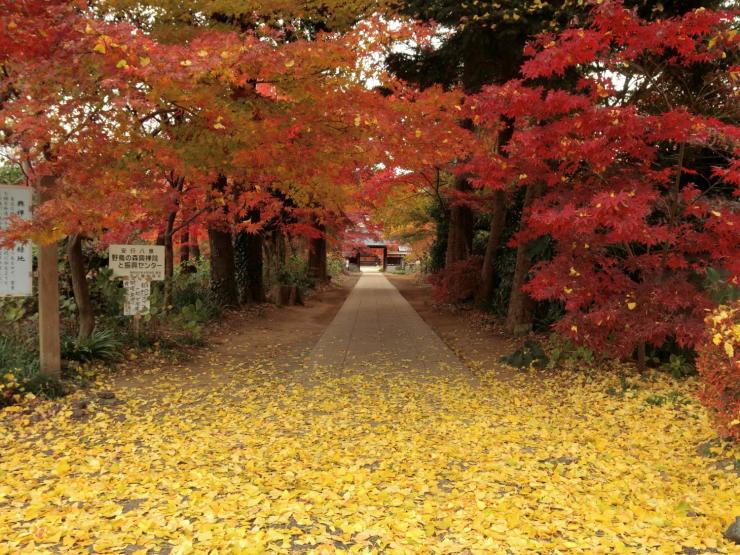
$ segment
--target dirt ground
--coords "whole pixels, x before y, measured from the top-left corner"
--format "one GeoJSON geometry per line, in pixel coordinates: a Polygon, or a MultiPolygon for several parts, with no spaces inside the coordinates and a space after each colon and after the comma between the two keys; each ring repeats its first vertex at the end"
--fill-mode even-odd
{"type": "Polygon", "coordinates": [[[399,275],[387,274],[387,277],[425,321],[462,360],[473,369],[488,373],[493,372],[503,378],[509,377],[515,370],[500,363],[500,358],[511,353],[518,348],[518,343],[507,336],[495,321],[474,310],[435,304],[431,297],[432,287],[414,275],[399,275]]]}
{"type": "Polygon", "coordinates": [[[209,325],[206,341],[209,348],[192,348],[175,363],[154,358],[150,361],[137,358],[119,366],[114,377],[114,387],[134,388],[150,386],[154,377],[159,381],[168,373],[175,373],[181,377],[187,377],[190,385],[209,385],[220,378],[212,372],[215,361],[225,366],[231,363],[240,364],[250,364],[259,361],[270,365],[277,371],[293,370],[296,364],[301,364],[305,355],[315,344],[342,305],[357,281],[359,276],[343,276],[313,292],[305,299],[303,305],[277,307],[270,304],[251,306],[225,313],[220,321],[209,325]]]}
{"type": "MultiPolygon", "coordinates": [[[[220,321],[210,325],[206,337],[208,349],[193,347],[176,361],[164,360],[143,355],[119,365],[113,377],[113,388],[122,387],[127,389],[146,388],[163,379],[170,373],[186,379],[191,386],[209,386],[229,376],[213,373],[214,366],[227,366],[231,364],[249,364],[259,361],[272,367],[275,372],[293,372],[303,364],[307,353],[313,348],[348,296],[360,275],[346,275],[311,293],[304,301],[303,305],[278,307],[270,304],[247,307],[226,313],[220,321]]],[[[507,379],[517,372],[513,369],[500,363],[500,358],[516,349],[516,342],[506,336],[497,323],[477,311],[435,304],[431,297],[431,286],[413,275],[396,275],[385,275],[424,320],[461,359],[471,370],[507,379]]]]}

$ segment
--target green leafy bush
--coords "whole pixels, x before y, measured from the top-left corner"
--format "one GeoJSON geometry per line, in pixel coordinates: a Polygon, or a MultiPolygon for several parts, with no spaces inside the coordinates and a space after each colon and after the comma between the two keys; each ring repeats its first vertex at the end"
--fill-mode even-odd
{"type": "Polygon", "coordinates": [[[62,341],[62,357],[67,360],[85,363],[95,360],[112,361],[119,358],[122,345],[117,333],[111,329],[96,329],[88,338],[80,340],[75,338],[64,337],[62,341]]]}
{"type": "Polygon", "coordinates": [[[591,350],[584,346],[576,346],[569,340],[557,334],[553,333],[549,337],[550,349],[549,360],[547,366],[549,368],[555,368],[559,366],[572,366],[578,364],[589,366],[595,362],[595,354],[591,350]]]}
{"type": "Polygon", "coordinates": [[[0,371],[4,372],[16,372],[22,369],[31,368],[38,365],[37,355],[34,347],[29,341],[12,334],[2,334],[0,337],[0,371]]]}
{"type": "Polygon", "coordinates": [[[293,255],[287,259],[278,276],[278,282],[282,285],[295,285],[304,293],[315,286],[314,280],[308,276],[308,263],[302,256],[293,255]]]}
{"type": "Polygon", "coordinates": [[[548,364],[548,359],[546,354],[539,342],[527,339],[524,343],[522,347],[511,354],[501,358],[501,361],[520,370],[526,370],[532,367],[540,369],[544,368],[548,364]]]}
{"type": "Polygon", "coordinates": [[[125,291],[120,280],[114,278],[112,270],[108,268],[102,268],[95,273],[91,288],[91,296],[95,314],[112,319],[114,321],[120,321],[123,317],[123,308],[125,296],[125,291]]]}
{"type": "Polygon", "coordinates": [[[676,378],[684,378],[696,375],[697,371],[693,361],[680,354],[671,354],[667,363],[662,365],[662,369],[676,378]]]}
{"type": "Polygon", "coordinates": [[[340,255],[336,254],[332,254],[327,257],[327,273],[331,278],[335,278],[343,274],[345,266],[345,259],[340,255]]]}

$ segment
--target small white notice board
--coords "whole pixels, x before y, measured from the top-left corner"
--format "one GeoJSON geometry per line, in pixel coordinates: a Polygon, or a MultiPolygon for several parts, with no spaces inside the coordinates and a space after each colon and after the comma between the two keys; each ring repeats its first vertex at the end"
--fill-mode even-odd
{"type": "Polygon", "coordinates": [[[126,293],[124,307],[124,316],[139,316],[149,314],[150,307],[151,282],[140,279],[128,279],[124,281],[124,286],[126,293]]]}
{"type": "MultiPolygon", "coordinates": [[[[0,296],[9,296],[16,297],[31,296],[33,292],[32,281],[32,248],[30,243],[18,243],[13,248],[7,249],[0,248],[0,296]]],[[[23,219],[29,220],[31,215],[32,189],[25,187],[0,185],[0,233],[9,226],[11,216],[16,215],[23,219]]]]}

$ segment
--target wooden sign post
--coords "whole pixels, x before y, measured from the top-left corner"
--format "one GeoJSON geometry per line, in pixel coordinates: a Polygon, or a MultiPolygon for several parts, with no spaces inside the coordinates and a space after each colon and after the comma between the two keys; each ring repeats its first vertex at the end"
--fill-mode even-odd
{"type": "MultiPolygon", "coordinates": [[[[61,369],[58,278],[57,259],[57,245],[53,244],[39,247],[39,332],[40,370],[44,375],[59,376],[61,369]]],[[[33,253],[30,243],[14,245],[12,249],[0,249],[0,296],[10,296],[19,297],[33,295],[32,264],[33,253]]],[[[0,185],[0,230],[5,229],[12,215],[26,220],[31,218],[32,189],[27,187],[0,185]]]]}
{"type": "MultiPolygon", "coordinates": [[[[40,369],[42,374],[55,377],[59,377],[61,373],[61,366],[59,292],[58,257],[58,246],[56,242],[48,245],[38,245],[39,323],[40,369]]],[[[41,187],[40,202],[48,200],[48,191],[55,182],[55,176],[43,176],[40,183],[41,187]]]]}
{"type": "Polygon", "coordinates": [[[39,285],[39,330],[40,352],[40,370],[42,374],[58,377],[61,371],[59,296],[58,259],[57,243],[39,247],[38,263],[39,285]]]}

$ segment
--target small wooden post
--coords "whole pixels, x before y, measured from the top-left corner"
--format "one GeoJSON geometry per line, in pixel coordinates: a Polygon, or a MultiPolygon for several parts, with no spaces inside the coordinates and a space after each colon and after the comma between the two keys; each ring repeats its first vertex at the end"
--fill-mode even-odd
{"type": "MultiPolygon", "coordinates": [[[[58,260],[58,247],[56,242],[46,245],[39,245],[38,249],[39,327],[40,369],[41,373],[48,376],[59,377],[61,372],[59,291],[58,260]]],[[[43,176],[41,180],[41,193],[40,198],[42,202],[49,199],[48,188],[52,186],[55,180],[54,176],[43,176]]]]}
{"type": "Polygon", "coordinates": [[[61,370],[60,335],[59,296],[58,260],[57,243],[39,247],[38,263],[39,311],[39,335],[40,357],[40,370],[42,374],[55,377],[59,377],[61,370]]]}
{"type": "Polygon", "coordinates": [[[133,331],[136,338],[138,340],[140,336],[141,330],[141,316],[139,315],[135,315],[134,314],[132,324],[133,322],[133,331]]]}

